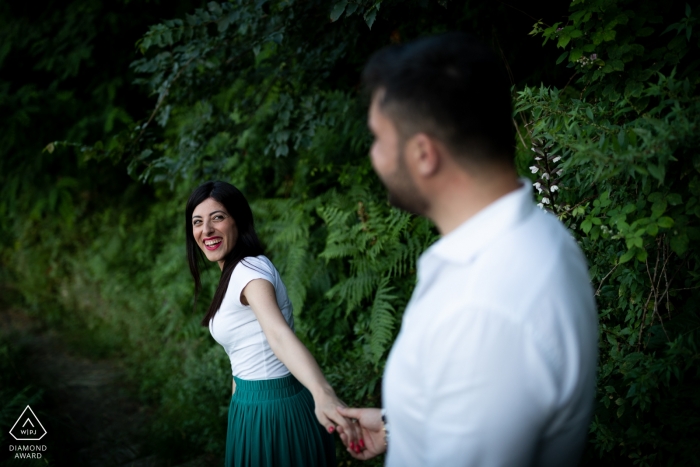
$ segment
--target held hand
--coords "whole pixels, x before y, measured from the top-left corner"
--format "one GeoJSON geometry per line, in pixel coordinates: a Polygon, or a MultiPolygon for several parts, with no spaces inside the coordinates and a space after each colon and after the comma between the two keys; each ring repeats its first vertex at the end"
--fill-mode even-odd
{"type": "Polygon", "coordinates": [[[385,434],[383,428],[383,423],[381,417],[381,410],[373,408],[352,408],[338,407],[338,412],[345,417],[357,420],[360,428],[360,436],[363,441],[363,448],[360,452],[350,449],[349,438],[342,427],[337,428],[341,439],[352,456],[357,459],[366,460],[374,457],[386,451],[385,434]]]}
{"type": "Polygon", "coordinates": [[[346,446],[351,446],[354,451],[359,453],[364,442],[361,443],[361,437],[359,427],[347,418],[340,415],[337,409],[345,408],[346,406],[335,394],[332,389],[329,388],[314,396],[315,412],[318,420],[326,429],[330,433],[334,433],[336,429],[340,432],[345,433],[347,442],[343,441],[346,446]]]}

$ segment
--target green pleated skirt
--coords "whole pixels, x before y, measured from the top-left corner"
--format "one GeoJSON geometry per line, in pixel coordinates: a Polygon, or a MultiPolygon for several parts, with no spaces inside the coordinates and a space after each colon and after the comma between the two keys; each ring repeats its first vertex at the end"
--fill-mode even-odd
{"type": "Polygon", "coordinates": [[[309,391],[291,375],[279,379],[249,381],[234,377],[236,388],[231,400],[229,410],[225,463],[225,467],[336,467],[334,439],[317,420],[314,411],[314,401],[309,391]]]}

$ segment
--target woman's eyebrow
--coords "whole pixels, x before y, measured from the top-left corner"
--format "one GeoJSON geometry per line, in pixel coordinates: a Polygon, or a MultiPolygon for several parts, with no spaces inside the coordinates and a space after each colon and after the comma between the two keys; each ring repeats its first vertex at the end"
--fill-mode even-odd
{"type": "MultiPolygon", "coordinates": [[[[210,216],[216,213],[221,213],[225,214],[227,213],[221,210],[217,210],[215,211],[214,211],[209,214],[210,216]]],[[[192,219],[199,218],[201,219],[203,217],[199,215],[194,215],[193,214],[192,219]]]]}

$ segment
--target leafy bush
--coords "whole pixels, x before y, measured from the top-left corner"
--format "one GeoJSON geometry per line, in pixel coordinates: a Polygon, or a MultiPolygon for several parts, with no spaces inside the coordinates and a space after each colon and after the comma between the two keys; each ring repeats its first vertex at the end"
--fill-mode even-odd
{"type": "Polygon", "coordinates": [[[568,22],[532,31],[566,49],[559,61],[567,59],[577,81],[567,90],[527,88],[519,92],[517,107],[535,156],[531,171],[541,205],[553,210],[575,232],[589,260],[600,313],[600,366],[598,380],[599,403],[591,429],[593,446],[600,458],[613,455],[632,459],[635,465],[677,465],[700,462],[700,453],[696,441],[700,435],[698,362],[700,258],[693,244],[700,239],[700,164],[698,126],[700,107],[697,92],[698,39],[690,34],[697,18],[688,4],[682,17],[676,5],[641,2],[616,1],[603,3],[573,1],[568,22]]]}

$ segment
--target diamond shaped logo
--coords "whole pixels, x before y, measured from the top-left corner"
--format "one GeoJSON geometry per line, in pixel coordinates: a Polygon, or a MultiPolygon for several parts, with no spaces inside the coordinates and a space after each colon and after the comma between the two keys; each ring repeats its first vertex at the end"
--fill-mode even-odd
{"type": "Polygon", "coordinates": [[[41,423],[30,407],[29,404],[22,413],[9,432],[17,441],[38,441],[46,435],[46,431],[41,423]]]}

